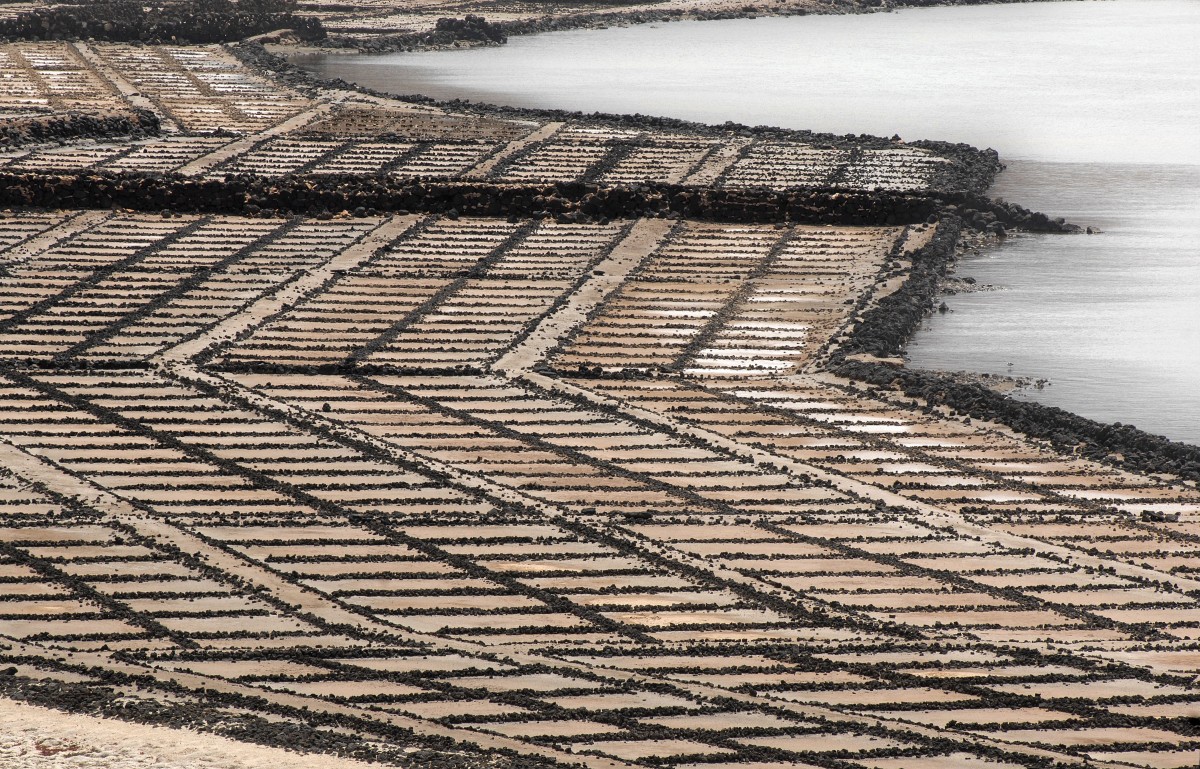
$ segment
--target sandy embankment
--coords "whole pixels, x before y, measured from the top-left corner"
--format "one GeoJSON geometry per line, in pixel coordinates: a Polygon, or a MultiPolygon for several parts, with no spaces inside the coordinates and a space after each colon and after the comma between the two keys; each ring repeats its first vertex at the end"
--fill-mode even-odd
{"type": "Polygon", "coordinates": [[[215,735],[67,713],[0,698],[0,766],[10,769],[276,769],[368,769],[381,765],[323,755],[303,755],[275,748],[247,744],[215,735]]]}

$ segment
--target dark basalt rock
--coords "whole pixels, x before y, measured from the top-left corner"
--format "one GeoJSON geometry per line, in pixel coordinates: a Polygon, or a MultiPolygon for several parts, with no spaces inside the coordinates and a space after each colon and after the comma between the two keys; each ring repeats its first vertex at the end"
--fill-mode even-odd
{"type": "Polygon", "coordinates": [[[507,42],[507,37],[499,25],[489,23],[482,16],[468,15],[461,19],[451,18],[441,18],[436,22],[435,33],[449,36],[454,40],[485,42],[503,44],[507,42]]]}
{"type": "Polygon", "coordinates": [[[871,309],[865,313],[848,341],[842,345],[840,352],[842,356],[853,354],[867,354],[883,358],[895,357],[901,354],[904,346],[915,332],[926,315],[934,309],[934,300],[939,285],[955,255],[955,249],[963,228],[962,222],[957,216],[949,215],[943,218],[932,240],[912,255],[912,266],[905,282],[898,290],[883,298],[871,309]]]}
{"type": "Polygon", "coordinates": [[[161,127],[158,116],[147,110],[134,108],[127,111],[115,111],[90,114],[75,112],[53,115],[37,115],[0,120],[0,149],[17,147],[22,145],[74,139],[123,137],[134,138],[158,135],[161,127]]]}
{"type": "MultiPolygon", "coordinates": [[[[973,216],[976,228],[986,227],[993,219],[1024,228],[1055,232],[1070,231],[1071,226],[1012,206],[1005,207],[974,193],[958,193],[943,197],[932,194],[819,188],[757,189],[699,187],[659,183],[605,185],[585,182],[505,183],[329,174],[296,174],[275,178],[235,174],[220,179],[196,178],[175,174],[93,171],[62,173],[0,173],[0,204],[8,206],[107,208],[116,206],[138,210],[194,211],[267,216],[302,214],[324,218],[374,212],[417,212],[461,216],[553,218],[577,222],[646,217],[681,218],[737,223],[794,223],[848,225],[912,225],[949,214],[973,216]]],[[[911,296],[918,287],[910,280],[908,290],[888,299],[889,306],[911,296]]]]}
{"type": "Polygon", "coordinates": [[[1031,437],[1046,440],[1062,451],[1119,466],[1141,473],[1165,473],[1200,483],[1200,447],[1173,441],[1161,436],[1152,435],[1129,425],[1100,423],[1058,408],[1033,402],[1019,401],[978,384],[960,382],[943,374],[855,361],[844,361],[833,369],[837,374],[868,383],[898,389],[933,406],[945,405],[968,417],[1000,422],[1031,437]]]}
{"type": "Polygon", "coordinates": [[[508,30],[506,25],[488,22],[484,17],[469,14],[462,18],[444,17],[438,19],[434,28],[424,32],[383,35],[366,39],[327,37],[321,40],[321,46],[331,48],[351,48],[368,53],[380,53],[421,49],[432,49],[446,47],[462,42],[490,45],[504,45],[508,40],[508,30]]]}
{"type": "Polygon", "coordinates": [[[161,0],[149,3],[132,0],[99,0],[31,11],[0,21],[0,37],[25,40],[94,39],[119,42],[184,42],[200,44],[230,42],[281,29],[289,29],[302,40],[318,40],[325,37],[325,31],[319,20],[295,14],[296,0],[161,0]]]}

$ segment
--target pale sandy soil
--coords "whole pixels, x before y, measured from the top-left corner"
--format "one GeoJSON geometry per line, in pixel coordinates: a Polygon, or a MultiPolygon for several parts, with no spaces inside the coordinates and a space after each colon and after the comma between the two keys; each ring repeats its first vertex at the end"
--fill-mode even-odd
{"type": "Polygon", "coordinates": [[[0,698],[0,765],[8,769],[280,769],[367,769],[384,765],[344,759],[326,755],[307,756],[275,748],[252,745],[214,735],[131,723],[62,712],[0,698]]]}

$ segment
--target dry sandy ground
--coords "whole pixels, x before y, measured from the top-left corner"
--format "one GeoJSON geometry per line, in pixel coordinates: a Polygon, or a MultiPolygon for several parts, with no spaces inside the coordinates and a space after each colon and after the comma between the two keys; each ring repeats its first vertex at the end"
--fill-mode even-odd
{"type": "Polygon", "coordinates": [[[0,698],[0,765],[7,769],[224,769],[366,769],[380,765],[322,755],[306,756],[274,748],[246,744],[217,736],[66,713],[0,698]]]}

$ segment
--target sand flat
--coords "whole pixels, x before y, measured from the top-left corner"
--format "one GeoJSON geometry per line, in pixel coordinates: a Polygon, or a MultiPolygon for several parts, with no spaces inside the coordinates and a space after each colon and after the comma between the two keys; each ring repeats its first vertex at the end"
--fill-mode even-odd
{"type": "Polygon", "coordinates": [[[66,713],[0,698],[0,750],[23,769],[47,769],[63,767],[116,767],[145,765],[147,761],[163,769],[189,769],[200,765],[213,769],[275,769],[281,765],[303,769],[366,769],[380,765],[327,755],[307,755],[277,748],[250,744],[209,733],[202,733],[66,713]]]}

